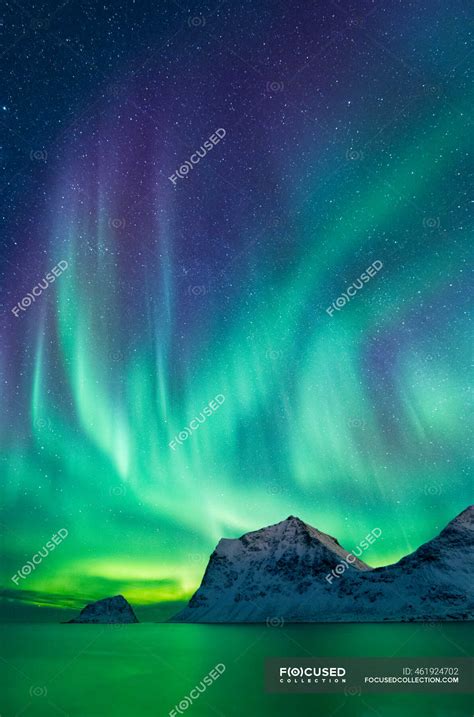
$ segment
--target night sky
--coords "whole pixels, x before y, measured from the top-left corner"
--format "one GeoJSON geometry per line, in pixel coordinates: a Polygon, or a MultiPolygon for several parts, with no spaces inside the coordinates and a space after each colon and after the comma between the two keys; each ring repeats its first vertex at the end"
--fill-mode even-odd
{"type": "Polygon", "coordinates": [[[6,488],[0,519],[4,534],[3,593],[36,604],[65,606],[122,592],[134,605],[181,599],[194,591],[219,537],[234,537],[294,515],[331,534],[350,550],[375,526],[384,534],[361,559],[374,566],[393,562],[439,532],[470,501],[468,369],[471,339],[467,321],[470,304],[470,168],[472,87],[468,75],[473,24],[467,0],[311,1],[266,0],[209,2],[22,2],[6,2],[1,20],[3,78],[0,101],[2,185],[0,397],[1,475],[6,488]],[[33,572],[15,586],[10,577],[62,527],[70,534],[33,572]],[[61,261],[67,269],[49,285],[44,277],[61,261]],[[12,311],[42,281],[40,296],[12,311]],[[226,133],[211,149],[201,150],[219,128],[226,133]],[[366,281],[359,278],[374,261],[383,266],[366,281]],[[352,297],[327,312],[353,283],[352,297]],[[216,410],[202,411],[217,395],[225,398],[216,410]],[[169,179],[185,165],[187,176],[169,179]]]}

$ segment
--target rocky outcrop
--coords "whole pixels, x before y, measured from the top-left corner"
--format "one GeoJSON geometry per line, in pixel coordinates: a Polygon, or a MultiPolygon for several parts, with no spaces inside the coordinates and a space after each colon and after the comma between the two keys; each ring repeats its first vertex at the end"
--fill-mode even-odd
{"type": "Polygon", "coordinates": [[[69,621],[71,623],[111,624],[139,623],[131,606],[125,598],[121,595],[116,596],[107,598],[86,605],[81,611],[78,617],[69,621]]]}

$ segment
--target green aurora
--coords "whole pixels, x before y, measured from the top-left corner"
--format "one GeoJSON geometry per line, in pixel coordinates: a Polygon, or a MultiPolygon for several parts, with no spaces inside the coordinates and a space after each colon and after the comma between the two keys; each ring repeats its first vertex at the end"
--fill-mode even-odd
{"type": "MultiPolygon", "coordinates": [[[[391,147],[392,161],[384,162],[381,149],[371,147],[360,162],[345,161],[346,139],[340,141],[338,161],[324,179],[314,175],[298,198],[301,178],[310,167],[300,167],[291,186],[291,170],[283,168],[277,215],[262,221],[242,221],[240,252],[227,264],[212,254],[212,237],[198,249],[210,253],[213,270],[209,280],[182,272],[189,246],[180,242],[184,202],[166,187],[151,190],[146,204],[126,205],[128,186],[115,159],[127,150],[120,147],[121,119],[110,120],[113,150],[88,146],[87,161],[73,156],[51,189],[55,211],[41,220],[49,235],[49,263],[35,264],[29,274],[34,284],[55,262],[66,259],[69,268],[19,320],[9,316],[9,340],[1,354],[4,369],[2,435],[5,487],[5,594],[38,605],[70,606],[80,599],[95,599],[120,592],[137,606],[186,599],[196,588],[218,538],[234,537],[296,514],[351,549],[375,526],[384,534],[363,558],[374,567],[395,561],[429,539],[469,503],[466,367],[471,343],[464,324],[469,296],[466,269],[469,256],[463,212],[454,213],[447,180],[457,186],[471,137],[465,127],[463,101],[454,110],[450,104],[429,128],[429,111],[391,147]],[[68,538],[15,588],[10,577],[60,528],[68,529],[68,538]],[[325,309],[376,259],[384,266],[344,308],[330,317],[325,309]],[[168,444],[219,393],[226,402],[173,450],[168,444]]],[[[186,224],[199,223],[199,207],[187,207],[186,224]]],[[[231,127],[225,142],[232,144],[231,127]]]]}

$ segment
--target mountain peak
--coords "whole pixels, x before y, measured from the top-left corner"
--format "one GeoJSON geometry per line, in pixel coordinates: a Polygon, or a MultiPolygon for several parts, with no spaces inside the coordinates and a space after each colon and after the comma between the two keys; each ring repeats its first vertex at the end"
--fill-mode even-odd
{"type": "Polygon", "coordinates": [[[314,528],[305,522],[297,516],[290,515],[284,520],[276,524],[276,526],[285,526],[292,527],[296,529],[310,530],[314,528]]]}
{"type": "Polygon", "coordinates": [[[292,526],[296,528],[301,528],[307,530],[313,530],[315,529],[297,516],[290,515],[289,517],[275,525],[285,525],[292,526]]]}
{"type": "MultiPolygon", "coordinates": [[[[310,544],[315,549],[318,545],[322,549],[328,551],[338,559],[346,559],[347,551],[341,546],[337,539],[313,527],[296,516],[291,515],[279,522],[245,534],[237,539],[222,539],[218,546],[219,553],[229,554],[251,545],[253,550],[268,549],[274,550],[278,557],[289,549],[295,549],[297,554],[304,552],[310,544]]],[[[353,568],[363,570],[371,570],[370,566],[357,559],[351,562],[353,568]]]]}
{"type": "Polygon", "coordinates": [[[284,543],[300,540],[308,540],[311,538],[320,537],[325,535],[295,516],[291,516],[277,523],[266,526],[258,530],[246,533],[238,539],[244,543],[252,542],[271,541],[275,543],[284,543]]]}

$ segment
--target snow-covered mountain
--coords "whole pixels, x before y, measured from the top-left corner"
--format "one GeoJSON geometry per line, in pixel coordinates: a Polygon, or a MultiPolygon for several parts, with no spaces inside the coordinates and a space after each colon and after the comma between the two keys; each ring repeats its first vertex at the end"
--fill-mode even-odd
{"type": "Polygon", "coordinates": [[[71,623],[115,624],[132,623],[139,623],[131,606],[121,594],[113,597],[105,598],[89,604],[82,609],[78,617],[69,621],[71,623]]]}
{"type": "Polygon", "coordinates": [[[474,552],[474,507],[470,506],[447,525],[439,535],[393,565],[372,569],[340,546],[337,540],[292,516],[277,524],[244,535],[238,539],[221,539],[212,555],[200,586],[185,609],[172,618],[172,622],[267,622],[272,625],[287,622],[349,622],[465,620],[474,619],[474,604],[471,574],[474,552]]]}

